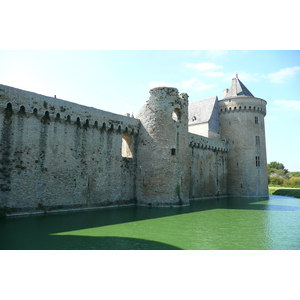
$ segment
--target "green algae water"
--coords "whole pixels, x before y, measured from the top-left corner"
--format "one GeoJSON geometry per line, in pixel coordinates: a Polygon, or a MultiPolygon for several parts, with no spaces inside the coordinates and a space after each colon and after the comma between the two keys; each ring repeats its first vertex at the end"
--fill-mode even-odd
{"type": "Polygon", "coordinates": [[[40,250],[44,249],[53,250],[89,249],[122,250],[128,249],[137,250],[141,249],[150,250],[174,250],[178,249],[197,250],[287,250],[300,249],[300,199],[281,196],[271,196],[267,198],[226,198],[192,201],[190,206],[169,208],[137,207],[110,208],[76,212],[19,217],[0,218],[0,249],[40,250]]]}

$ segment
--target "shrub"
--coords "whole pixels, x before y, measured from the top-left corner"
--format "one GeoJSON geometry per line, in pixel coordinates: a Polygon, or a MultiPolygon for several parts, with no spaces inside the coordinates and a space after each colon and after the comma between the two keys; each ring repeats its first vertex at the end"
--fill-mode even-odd
{"type": "Polygon", "coordinates": [[[278,176],[274,177],[269,177],[269,183],[273,185],[282,185],[284,183],[284,179],[278,176]]]}
{"type": "Polygon", "coordinates": [[[284,186],[293,187],[300,187],[300,177],[293,177],[284,181],[284,186]]]}

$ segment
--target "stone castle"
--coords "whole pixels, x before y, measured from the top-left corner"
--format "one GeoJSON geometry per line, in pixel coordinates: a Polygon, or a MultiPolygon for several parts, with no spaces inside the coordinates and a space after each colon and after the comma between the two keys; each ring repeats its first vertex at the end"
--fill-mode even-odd
{"type": "Polygon", "coordinates": [[[224,98],[213,97],[189,103],[187,94],[183,93],[179,94],[177,88],[161,87],[151,89],[149,99],[136,117],[124,116],[10,87],[0,84],[0,209],[9,212],[27,212],[122,205],[166,206],[187,205],[192,200],[214,197],[229,196],[268,196],[268,186],[264,118],[266,114],[266,100],[254,97],[237,77],[232,79],[232,87],[224,90],[224,98]]]}

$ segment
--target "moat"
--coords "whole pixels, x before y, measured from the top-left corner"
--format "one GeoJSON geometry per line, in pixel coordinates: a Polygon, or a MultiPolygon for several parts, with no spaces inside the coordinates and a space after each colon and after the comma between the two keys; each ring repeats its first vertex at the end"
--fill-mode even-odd
{"type": "Polygon", "coordinates": [[[264,198],[225,198],[196,201],[192,201],[190,206],[168,208],[136,207],[111,208],[65,213],[50,214],[22,217],[0,218],[0,249],[13,250],[13,249],[26,250],[87,249],[91,250],[104,249],[112,250],[139,249],[149,249],[174,250],[178,249],[239,250],[300,250],[300,199],[280,196],[272,196],[264,198]]]}

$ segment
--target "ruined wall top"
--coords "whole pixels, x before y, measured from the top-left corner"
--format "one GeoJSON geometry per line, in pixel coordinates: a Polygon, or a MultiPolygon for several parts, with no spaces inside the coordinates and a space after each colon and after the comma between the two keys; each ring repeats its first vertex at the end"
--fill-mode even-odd
{"type": "Polygon", "coordinates": [[[154,88],[149,91],[150,95],[150,99],[154,98],[153,97],[157,99],[163,99],[169,96],[171,97],[178,96],[178,90],[177,88],[169,87],[157,87],[155,88],[154,88]]]}

